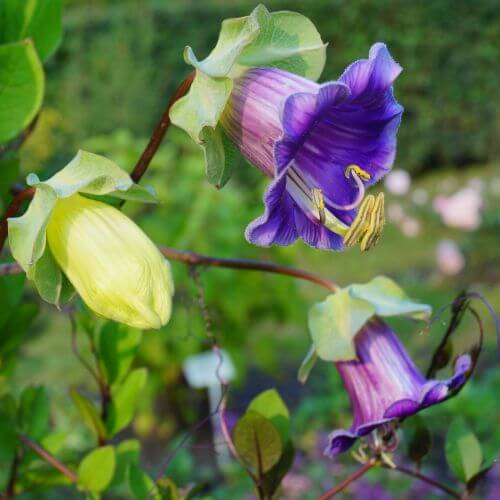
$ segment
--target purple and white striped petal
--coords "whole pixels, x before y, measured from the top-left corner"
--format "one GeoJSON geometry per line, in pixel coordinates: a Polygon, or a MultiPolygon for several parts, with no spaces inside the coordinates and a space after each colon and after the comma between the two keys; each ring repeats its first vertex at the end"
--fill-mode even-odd
{"type": "Polygon", "coordinates": [[[392,92],[392,83],[401,71],[383,44],[375,44],[370,51],[368,59],[357,61],[347,68],[340,80],[320,85],[293,74],[274,68],[252,68],[234,81],[232,94],[221,119],[221,123],[227,135],[238,147],[247,160],[276,181],[264,197],[265,214],[247,228],[246,234],[249,241],[259,245],[289,244],[299,237],[313,247],[337,250],[343,249],[342,238],[357,214],[356,208],[363,198],[364,188],[376,182],[392,167],[396,150],[396,135],[403,109],[396,101],[392,92]],[[349,174],[349,168],[353,164],[367,174],[365,180],[349,174]],[[313,193],[321,193],[324,212],[320,212],[313,193]],[[278,185],[290,195],[274,195],[278,185]],[[291,221],[292,229],[283,223],[283,219],[291,221]],[[325,212],[330,223],[325,223],[325,212]],[[292,212],[287,218],[284,211],[292,212]]]}
{"type": "Polygon", "coordinates": [[[355,337],[357,360],[335,363],[350,398],[354,415],[353,424],[349,430],[337,430],[331,433],[325,454],[332,457],[349,449],[358,438],[394,419],[406,417],[432,405],[440,403],[447,398],[451,390],[458,388],[465,382],[466,374],[471,369],[471,359],[469,355],[462,355],[457,359],[453,376],[445,380],[427,380],[417,368],[396,335],[389,326],[377,318],[372,318],[355,337]]]}

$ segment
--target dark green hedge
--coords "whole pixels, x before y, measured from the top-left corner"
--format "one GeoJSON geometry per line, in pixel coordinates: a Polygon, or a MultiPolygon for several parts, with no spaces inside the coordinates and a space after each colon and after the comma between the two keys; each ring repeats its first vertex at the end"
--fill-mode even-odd
{"type": "MultiPolygon", "coordinates": [[[[496,138],[500,130],[499,108],[500,98],[500,11],[497,0],[348,0],[284,1],[274,0],[266,3],[271,10],[286,8],[299,11],[313,19],[329,46],[325,79],[335,78],[350,61],[366,56],[371,43],[384,40],[405,69],[397,84],[396,93],[406,110],[400,133],[399,166],[417,170],[444,164],[462,165],[492,159],[498,152],[496,138]]],[[[87,136],[125,126],[142,135],[147,134],[168,94],[187,71],[182,59],[182,50],[185,44],[191,44],[201,58],[214,43],[222,18],[247,14],[256,3],[246,1],[183,1],[177,0],[117,2],[101,1],[90,2],[73,1],[66,8],[66,40],[49,70],[48,103],[62,112],[72,125],[68,133],[74,143],[87,136]]]]}

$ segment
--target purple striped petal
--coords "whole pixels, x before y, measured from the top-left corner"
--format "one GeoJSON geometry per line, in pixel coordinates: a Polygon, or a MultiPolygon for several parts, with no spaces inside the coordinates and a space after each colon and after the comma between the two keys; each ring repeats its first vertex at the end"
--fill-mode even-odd
{"type": "Polygon", "coordinates": [[[444,380],[426,380],[415,365],[394,332],[379,319],[371,319],[355,337],[357,360],[335,363],[351,400],[354,417],[352,427],[348,430],[335,430],[329,437],[329,443],[325,452],[330,457],[347,450],[357,438],[365,435],[380,426],[394,419],[410,416],[427,407],[445,401],[452,390],[456,390],[465,382],[467,373],[471,367],[471,359],[469,355],[461,355],[456,362],[453,376],[444,380]]]}
{"type": "Polygon", "coordinates": [[[393,60],[384,44],[378,43],[371,48],[368,59],[357,61],[347,68],[340,80],[319,85],[296,75],[274,68],[256,68],[248,70],[241,78],[235,80],[229,102],[221,118],[221,123],[227,135],[238,147],[247,160],[276,181],[264,197],[265,213],[247,228],[246,234],[249,241],[259,245],[288,245],[299,237],[308,244],[317,248],[340,250],[344,248],[340,237],[320,223],[317,208],[310,202],[312,190],[320,190],[327,210],[348,227],[358,213],[356,207],[365,192],[350,175],[346,176],[347,167],[354,164],[369,173],[372,178],[362,181],[368,186],[374,184],[393,166],[396,150],[396,135],[403,109],[393,97],[392,84],[402,68],[393,60]],[[290,168],[300,180],[300,188],[296,182],[292,190],[289,183],[278,181],[290,168]],[[287,197],[282,189],[289,191],[287,197]]]}

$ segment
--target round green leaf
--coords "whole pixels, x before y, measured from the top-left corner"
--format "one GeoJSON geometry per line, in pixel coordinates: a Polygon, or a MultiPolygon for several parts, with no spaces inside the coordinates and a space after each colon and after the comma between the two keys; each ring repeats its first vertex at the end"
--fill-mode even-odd
{"type": "Polygon", "coordinates": [[[249,410],[238,422],[234,431],[234,444],[241,459],[249,466],[261,474],[270,470],[279,460],[281,456],[283,447],[279,432],[270,420],[255,412],[249,410]]]}
{"type": "Polygon", "coordinates": [[[78,469],[78,476],[79,484],[86,490],[93,492],[102,492],[107,488],[113,478],[115,467],[115,449],[111,446],[105,446],[92,451],[82,460],[78,469]]]}
{"type": "Polygon", "coordinates": [[[44,60],[54,52],[59,44],[62,36],[62,0],[3,0],[0,3],[0,25],[3,29],[0,33],[0,43],[13,42],[28,38],[32,39],[39,54],[41,59],[44,60]]]}
{"type": "Polygon", "coordinates": [[[0,143],[8,141],[17,136],[33,119],[39,110],[42,103],[45,82],[42,65],[31,40],[23,40],[18,42],[0,45],[0,143]]]}
{"type": "Polygon", "coordinates": [[[256,397],[252,401],[248,407],[248,411],[253,411],[270,420],[277,430],[279,431],[282,443],[286,443],[289,439],[290,423],[290,417],[288,409],[279,394],[275,389],[270,389],[261,393],[256,397]]]}
{"type": "Polygon", "coordinates": [[[452,421],[446,436],[445,450],[447,462],[454,473],[459,479],[466,483],[480,471],[483,458],[482,448],[477,438],[468,428],[463,419],[458,418],[452,421]]]}
{"type": "Polygon", "coordinates": [[[106,424],[107,431],[111,437],[128,425],[132,419],[138,404],[142,390],[145,385],[147,377],[147,372],[145,368],[135,370],[130,373],[123,383],[114,389],[112,393],[112,399],[106,424]]]}

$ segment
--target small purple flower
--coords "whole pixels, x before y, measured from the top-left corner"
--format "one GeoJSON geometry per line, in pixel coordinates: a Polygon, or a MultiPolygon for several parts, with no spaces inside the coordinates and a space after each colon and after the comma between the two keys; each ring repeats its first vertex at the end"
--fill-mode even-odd
{"type": "Polygon", "coordinates": [[[350,398],[354,415],[354,420],[350,430],[337,430],[330,434],[325,454],[332,457],[349,449],[356,439],[369,433],[376,428],[392,420],[409,416],[427,407],[441,402],[447,398],[451,391],[456,389],[465,383],[467,373],[471,367],[471,359],[469,355],[462,355],[457,359],[453,376],[445,380],[427,380],[417,368],[396,335],[389,326],[377,318],[372,318],[355,337],[357,360],[337,362],[336,365],[350,398]]]}
{"type": "Polygon", "coordinates": [[[252,68],[235,80],[232,94],[220,121],[227,135],[239,148],[245,158],[273,179],[264,197],[265,213],[247,227],[246,236],[251,243],[263,246],[292,244],[299,237],[309,245],[318,248],[340,250],[359,242],[363,250],[371,247],[377,240],[383,225],[383,195],[365,197],[365,188],[374,184],[391,169],[396,153],[396,134],[403,110],[393,96],[392,84],[403,68],[393,60],[384,43],[377,43],[371,47],[368,59],[363,59],[351,64],[337,81],[319,84],[275,68],[252,68]]]}

